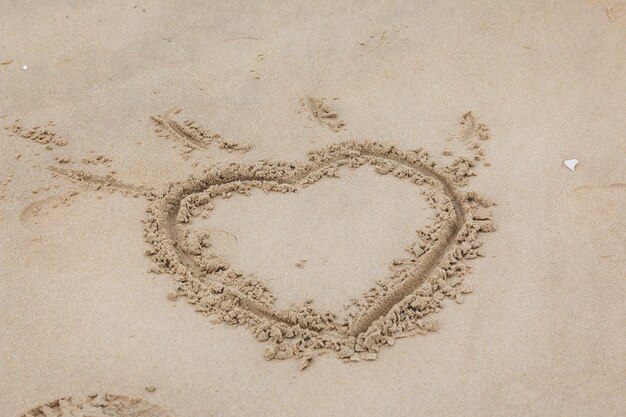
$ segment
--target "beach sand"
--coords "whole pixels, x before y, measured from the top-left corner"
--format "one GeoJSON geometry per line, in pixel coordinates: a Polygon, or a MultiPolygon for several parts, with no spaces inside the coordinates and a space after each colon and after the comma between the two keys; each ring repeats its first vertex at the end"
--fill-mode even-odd
{"type": "Polygon", "coordinates": [[[267,2],[219,1],[56,3],[0,1],[0,338],[0,416],[108,415],[157,417],[380,415],[488,416],[626,416],[626,118],[623,111],[626,98],[626,5],[617,1],[439,2],[267,2]],[[580,161],[573,172],[563,164],[568,158],[580,161]]]}

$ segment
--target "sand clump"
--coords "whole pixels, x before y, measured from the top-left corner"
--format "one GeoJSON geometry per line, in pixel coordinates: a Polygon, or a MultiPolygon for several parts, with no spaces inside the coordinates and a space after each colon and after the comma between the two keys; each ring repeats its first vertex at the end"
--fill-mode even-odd
{"type": "Polygon", "coordinates": [[[175,417],[172,413],[160,406],[152,404],[142,399],[110,394],[91,394],[84,397],[66,397],[40,405],[18,416],[21,417],[135,417],[175,417]]]}
{"type": "MultiPolygon", "coordinates": [[[[97,154],[99,155],[96,155],[85,157],[81,159],[82,163],[86,165],[104,165],[108,167],[110,167],[112,160],[113,159],[109,158],[102,154],[97,154]]],[[[62,163],[60,160],[58,162],[62,163]]]]}
{"type": "Polygon", "coordinates": [[[345,122],[339,117],[338,113],[329,106],[325,99],[319,99],[312,97],[301,97],[300,102],[301,106],[309,113],[311,117],[334,132],[338,132],[346,128],[345,122]]]}
{"type": "Polygon", "coordinates": [[[60,164],[68,164],[72,162],[72,159],[68,156],[56,156],[54,159],[60,164]]]}
{"type": "Polygon", "coordinates": [[[50,129],[50,127],[55,125],[51,122],[45,127],[38,126],[31,128],[25,128],[16,123],[4,128],[9,132],[9,135],[15,135],[43,145],[46,145],[47,149],[52,149],[52,145],[59,146],[66,146],[68,142],[50,129]]]}
{"type": "Polygon", "coordinates": [[[466,261],[481,256],[479,234],[495,230],[489,209],[491,202],[476,193],[460,190],[473,174],[474,158],[458,159],[448,167],[439,167],[424,150],[406,151],[374,142],[343,142],[310,154],[306,163],[272,162],[263,161],[249,165],[234,163],[209,169],[200,177],[169,185],[163,193],[156,196],[148,211],[144,236],[151,247],[146,253],[155,261],[154,271],[173,275],[176,281],[175,291],[170,295],[170,299],[186,298],[197,310],[220,321],[248,327],[258,340],[268,344],[265,355],[267,359],[300,358],[303,370],[315,355],[325,351],[335,351],[339,358],[352,361],[374,360],[382,346],[393,346],[395,339],[436,330],[437,324],[429,315],[440,310],[446,297],[460,303],[472,289],[463,284],[463,278],[470,270],[466,261]],[[203,207],[216,198],[228,198],[234,193],[249,195],[251,189],[258,188],[268,192],[289,193],[313,185],[323,178],[336,176],[340,167],[356,168],[372,164],[380,175],[390,175],[413,183],[436,212],[432,225],[417,233],[417,239],[408,249],[408,257],[391,260],[389,275],[360,297],[349,302],[343,313],[318,311],[311,300],[284,310],[277,310],[273,304],[275,298],[268,287],[251,274],[240,271],[219,254],[212,252],[207,233],[191,232],[185,228],[203,207]]]}
{"type": "MultiPolygon", "coordinates": [[[[462,184],[466,184],[468,178],[476,175],[475,168],[478,162],[482,162],[483,166],[490,166],[489,162],[485,160],[486,151],[483,146],[483,143],[490,138],[489,129],[485,124],[480,122],[473,116],[470,110],[462,116],[460,123],[461,128],[457,139],[465,146],[466,150],[470,152],[470,156],[462,155],[456,158],[443,169],[446,173],[455,177],[455,180],[462,184]]],[[[455,154],[452,150],[445,148],[440,154],[450,157],[455,154]]]]}
{"type": "Polygon", "coordinates": [[[242,144],[224,139],[220,134],[209,132],[201,127],[195,122],[191,120],[187,120],[180,122],[173,119],[173,116],[180,113],[181,109],[176,108],[167,112],[163,115],[156,115],[151,117],[155,125],[155,132],[163,137],[173,139],[177,141],[187,148],[187,153],[197,149],[207,149],[214,145],[229,152],[236,151],[245,153],[251,149],[251,145],[242,144]]]}

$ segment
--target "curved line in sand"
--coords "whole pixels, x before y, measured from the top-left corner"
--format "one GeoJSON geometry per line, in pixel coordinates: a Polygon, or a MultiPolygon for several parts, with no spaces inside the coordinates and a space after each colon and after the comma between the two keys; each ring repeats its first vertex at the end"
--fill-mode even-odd
{"type": "MultiPolygon", "coordinates": [[[[418,258],[418,262],[407,279],[394,287],[375,304],[366,310],[349,328],[348,335],[355,336],[366,331],[373,323],[384,317],[400,302],[419,288],[442,261],[461,231],[466,219],[466,215],[463,206],[463,196],[456,188],[449,176],[432,165],[425,164],[416,157],[412,158],[410,153],[401,152],[394,148],[385,148],[357,143],[359,156],[366,156],[380,162],[390,161],[408,167],[440,184],[443,192],[451,201],[455,212],[452,220],[447,222],[443,236],[426,252],[418,258]]],[[[181,264],[189,270],[200,286],[207,286],[196,277],[205,275],[191,256],[186,253],[177,242],[179,238],[176,228],[178,214],[181,208],[181,201],[188,196],[201,192],[212,186],[240,182],[244,184],[249,181],[266,182],[296,186],[312,174],[339,162],[351,160],[349,156],[345,155],[325,161],[321,164],[307,163],[299,172],[292,166],[293,173],[285,174],[283,178],[269,180],[255,177],[255,174],[244,166],[243,174],[217,180],[207,180],[197,179],[174,185],[161,199],[164,205],[162,212],[163,216],[157,229],[165,232],[169,244],[181,264]]],[[[225,291],[239,299],[242,307],[255,314],[291,325],[296,325],[295,320],[285,311],[277,310],[270,306],[251,298],[234,288],[225,287],[225,291]]],[[[337,146],[350,150],[345,143],[337,146]]]]}

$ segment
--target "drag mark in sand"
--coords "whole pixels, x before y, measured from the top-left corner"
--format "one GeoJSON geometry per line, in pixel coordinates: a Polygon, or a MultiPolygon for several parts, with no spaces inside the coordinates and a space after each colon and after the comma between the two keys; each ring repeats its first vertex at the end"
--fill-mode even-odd
{"type": "Polygon", "coordinates": [[[428,166],[415,164],[411,165],[401,158],[395,157],[394,162],[411,167],[423,175],[434,180],[440,185],[441,189],[452,204],[451,208],[454,214],[443,224],[441,233],[438,237],[436,243],[419,257],[417,264],[409,271],[409,275],[403,282],[396,286],[357,319],[349,329],[349,335],[355,336],[366,331],[371,326],[373,322],[389,313],[391,309],[418,288],[441,262],[447,251],[453,244],[465,222],[466,216],[466,211],[463,206],[463,198],[444,174],[440,173],[428,166]]]}
{"type": "Polygon", "coordinates": [[[63,168],[55,166],[49,166],[48,169],[55,174],[63,176],[75,181],[85,184],[87,184],[97,190],[119,191],[126,195],[131,195],[136,197],[141,196],[149,196],[154,192],[151,188],[143,185],[136,185],[123,182],[110,175],[103,176],[91,173],[86,171],[63,168]]]}
{"type": "Polygon", "coordinates": [[[234,142],[226,140],[220,135],[216,133],[211,133],[200,127],[193,120],[186,120],[183,122],[179,122],[173,119],[173,116],[180,113],[181,109],[175,108],[165,113],[163,116],[157,115],[151,117],[156,126],[155,131],[160,135],[171,138],[176,140],[191,150],[198,149],[209,149],[212,145],[216,145],[221,149],[232,151],[246,152],[251,149],[251,145],[244,145],[234,142]]]}
{"type": "Polygon", "coordinates": [[[325,99],[319,99],[312,97],[302,97],[300,100],[300,104],[310,115],[312,119],[314,119],[322,125],[327,127],[334,132],[338,132],[346,128],[345,122],[340,118],[337,112],[330,108],[325,99]]]}
{"type": "Polygon", "coordinates": [[[110,394],[91,394],[83,397],[64,397],[35,407],[24,413],[19,415],[19,417],[64,417],[68,416],[83,417],[175,417],[172,413],[160,406],[152,404],[142,399],[110,394]]]}

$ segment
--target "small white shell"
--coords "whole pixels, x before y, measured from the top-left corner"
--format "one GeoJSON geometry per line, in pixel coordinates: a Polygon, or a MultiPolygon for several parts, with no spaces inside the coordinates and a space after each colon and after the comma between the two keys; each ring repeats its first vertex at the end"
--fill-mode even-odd
{"type": "Polygon", "coordinates": [[[564,160],[564,165],[573,172],[575,171],[575,168],[578,163],[578,161],[579,160],[575,159],[564,160]]]}

